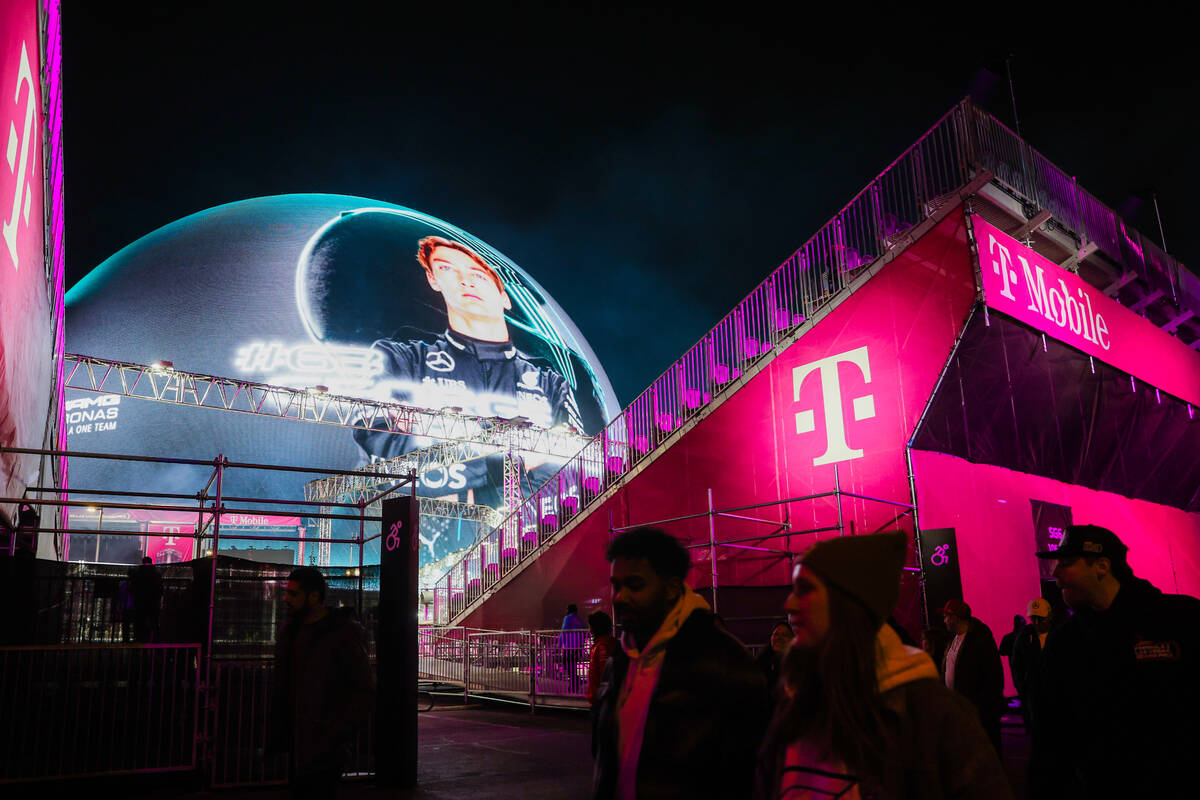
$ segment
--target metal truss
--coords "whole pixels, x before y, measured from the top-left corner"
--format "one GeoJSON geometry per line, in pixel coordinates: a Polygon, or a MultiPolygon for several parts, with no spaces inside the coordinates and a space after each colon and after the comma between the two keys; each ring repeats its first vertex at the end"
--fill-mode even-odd
{"type": "Polygon", "coordinates": [[[373,462],[358,468],[358,472],[372,473],[369,475],[333,475],[308,482],[304,487],[305,500],[320,502],[328,501],[357,502],[370,499],[384,488],[390,487],[391,482],[377,475],[382,472],[402,478],[414,472],[418,475],[458,463],[462,463],[502,452],[502,448],[494,445],[455,441],[436,442],[402,456],[373,462]]]}
{"type": "Polygon", "coordinates": [[[181,405],[237,412],[313,423],[422,436],[434,439],[493,446],[500,450],[516,450],[568,458],[578,452],[591,438],[564,428],[539,428],[522,419],[488,418],[446,410],[438,411],[399,404],[329,394],[320,388],[296,389],[243,380],[179,371],[171,365],[158,364],[150,366],[71,354],[64,354],[64,385],[70,388],[181,405]]]}
{"type": "MultiPolygon", "coordinates": [[[[485,505],[471,504],[435,498],[418,497],[419,513],[421,517],[438,517],[476,523],[482,527],[481,535],[496,528],[504,519],[504,513],[485,505]]],[[[317,518],[317,540],[318,552],[317,565],[328,566],[331,560],[332,520],[325,517],[317,518]]],[[[378,493],[374,490],[357,489],[350,491],[351,497],[344,502],[355,502],[361,499],[366,499],[378,493]]],[[[370,515],[378,515],[381,503],[377,501],[366,506],[365,512],[370,515]]],[[[328,510],[322,506],[322,511],[328,510]]]]}

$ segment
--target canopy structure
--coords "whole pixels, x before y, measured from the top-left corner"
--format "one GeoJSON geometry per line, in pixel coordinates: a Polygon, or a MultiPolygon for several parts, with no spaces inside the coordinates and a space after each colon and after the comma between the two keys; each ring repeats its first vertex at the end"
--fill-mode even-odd
{"type": "Polygon", "coordinates": [[[528,499],[433,587],[437,622],[503,630],[545,627],[571,602],[585,611],[610,607],[605,549],[613,534],[639,524],[656,524],[681,538],[693,551],[692,584],[705,594],[738,636],[758,642],[780,614],[793,558],[820,538],[901,529],[913,543],[898,618],[915,633],[951,597],[963,597],[994,630],[1003,631],[1033,596],[1054,595],[1033,552],[1054,546],[1069,522],[1106,523],[1131,546],[1130,564],[1165,590],[1200,594],[1200,420],[1200,339],[1190,323],[1196,280],[991,117],[964,102],[944,118],[675,364],[551,481],[528,499]]]}

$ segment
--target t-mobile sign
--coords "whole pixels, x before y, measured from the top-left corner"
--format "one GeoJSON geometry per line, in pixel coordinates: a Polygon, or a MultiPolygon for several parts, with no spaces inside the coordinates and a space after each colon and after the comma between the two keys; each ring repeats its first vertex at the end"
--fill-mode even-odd
{"type": "Polygon", "coordinates": [[[1200,356],[1174,337],[1124,307],[1094,287],[976,216],[972,216],[986,303],[990,307],[1007,314],[1189,403],[1200,405],[1200,356]]]}

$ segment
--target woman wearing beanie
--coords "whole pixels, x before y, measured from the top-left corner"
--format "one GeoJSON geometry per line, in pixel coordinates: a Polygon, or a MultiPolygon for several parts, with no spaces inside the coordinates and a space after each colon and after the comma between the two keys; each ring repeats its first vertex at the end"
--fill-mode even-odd
{"type": "Polygon", "coordinates": [[[907,798],[1013,798],[1009,782],[969,702],[944,686],[930,657],[921,650],[903,645],[894,630],[884,623],[897,603],[907,535],[898,533],[838,537],[813,545],[794,567],[792,592],[785,605],[795,638],[781,668],[788,696],[778,709],[761,750],[756,792],[761,800],[797,800],[838,796],[851,800],[907,798]]]}

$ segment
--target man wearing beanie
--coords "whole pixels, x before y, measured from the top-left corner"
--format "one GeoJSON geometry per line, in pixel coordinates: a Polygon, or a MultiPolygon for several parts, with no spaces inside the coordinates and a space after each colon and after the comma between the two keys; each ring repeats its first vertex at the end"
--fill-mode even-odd
{"type": "Polygon", "coordinates": [[[784,606],[796,637],[781,667],[787,696],[777,713],[763,745],[756,780],[756,797],[767,799],[825,796],[851,798],[1012,798],[1011,787],[969,701],[945,687],[929,654],[904,644],[886,621],[898,601],[901,572],[906,558],[908,534],[896,533],[835,537],[812,546],[794,566],[792,592],[784,606]]]}
{"type": "Polygon", "coordinates": [[[972,616],[970,606],[959,598],[948,601],[942,612],[945,626],[953,638],[948,646],[944,657],[942,671],[946,685],[966,697],[976,707],[982,723],[998,754],[1000,751],[1000,719],[1004,711],[1003,688],[1003,669],[997,645],[989,626],[972,616]]]}
{"type": "Polygon", "coordinates": [[[622,630],[620,645],[613,654],[599,692],[593,751],[596,755],[595,798],[629,800],[637,798],[748,798],[753,785],[755,758],[768,719],[767,694],[764,677],[742,645],[716,625],[708,604],[685,583],[691,557],[677,539],[656,528],[640,528],[620,533],[608,546],[614,609],[622,630]]]}
{"type": "Polygon", "coordinates": [[[1071,525],[1057,550],[1038,552],[1037,557],[1056,561],[1053,574],[1073,617],[1047,638],[1044,660],[1045,686],[1034,722],[1030,776],[1031,796],[1144,797],[1170,796],[1195,783],[1191,769],[1200,745],[1200,601],[1193,597],[1166,594],[1134,574],[1127,561],[1128,548],[1112,531],[1095,525],[1071,525]]]}

